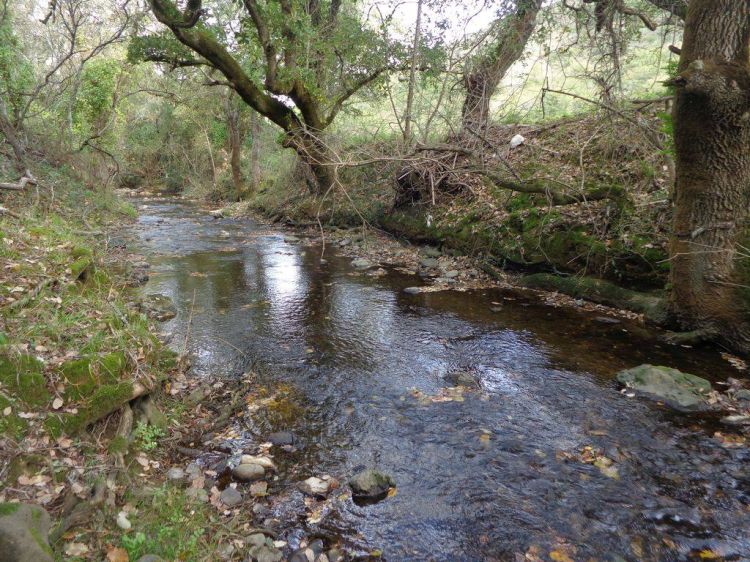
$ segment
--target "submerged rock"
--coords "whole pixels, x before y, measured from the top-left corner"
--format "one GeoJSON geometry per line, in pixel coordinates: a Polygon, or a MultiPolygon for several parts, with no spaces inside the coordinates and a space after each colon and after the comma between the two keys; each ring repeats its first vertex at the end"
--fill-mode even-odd
{"type": "Polygon", "coordinates": [[[454,386],[477,387],[478,383],[475,377],[472,373],[464,371],[457,371],[446,374],[444,378],[450,384],[454,386]]]}
{"type": "Polygon", "coordinates": [[[353,496],[359,498],[377,498],[385,496],[390,488],[395,486],[394,480],[389,476],[373,469],[367,469],[350,478],[349,485],[352,490],[353,496]]]}
{"type": "Polygon", "coordinates": [[[50,518],[47,512],[39,506],[26,504],[0,503],[0,559],[18,562],[49,562],[53,560],[52,551],[48,542],[48,535],[50,527],[50,518]]]}
{"type": "Polygon", "coordinates": [[[288,559],[288,562],[316,562],[321,561],[319,557],[323,554],[324,546],[322,540],[316,539],[311,542],[308,546],[294,551],[288,559]]]}
{"type": "Polygon", "coordinates": [[[360,269],[368,269],[374,265],[368,260],[363,258],[359,258],[352,261],[352,264],[355,268],[360,269]]]}
{"type": "Polygon", "coordinates": [[[166,321],[174,318],[177,314],[177,310],[173,302],[168,296],[160,294],[150,294],[145,297],[143,304],[141,306],[142,311],[150,318],[160,321],[166,321]]]}
{"type": "Polygon", "coordinates": [[[697,411],[706,410],[710,408],[706,398],[711,389],[711,384],[708,380],[668,367],[645,364],[634,368],[622,371],[617,374],[618,382],[650,398],[661,400],[676,409],[684,411],[697,411]]]}

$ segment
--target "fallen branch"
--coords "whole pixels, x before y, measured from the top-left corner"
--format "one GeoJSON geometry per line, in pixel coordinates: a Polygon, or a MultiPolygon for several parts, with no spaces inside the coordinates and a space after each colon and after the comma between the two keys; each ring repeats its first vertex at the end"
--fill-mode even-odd
{"type": "Polygon", "coordinates": [[[0,216],[5,215],[7,215],[18,220],[22,219],[21,218],[20,215],[17,214],[2,206],[0,206],[0,216]]]}
{"type": "Polygon", "coordinates": [[[23,298],[10,304],[8,308],[12,310],[23,308],[36,299],[43,289],[57,282],[57,279],[53,278],[48,278],[37,284],[37,285],[23,298]]]}
{"type": "Polygon", "coordinates": [[[37,185],[38,182],[28,169],[26,170],[23,177],[16,183],[0,182],[0,189],[4,190],[19,191],[23,191],[28,184],[37,185]]]}

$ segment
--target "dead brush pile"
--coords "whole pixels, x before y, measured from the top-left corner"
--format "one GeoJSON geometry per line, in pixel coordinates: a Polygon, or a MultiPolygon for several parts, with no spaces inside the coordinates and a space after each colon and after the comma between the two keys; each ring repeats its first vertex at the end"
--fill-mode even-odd
{"type": "Polygon", "coordinates": [[[605,113],[601,112],[542,125],[494,125],[484,132],[467,131],[447,139],[443,145],[421,146],[399,175],[396,209],[418,209],[429,214],[436,228],[473,239],[484,234],[497,239],[478,248],[525,265],[547,265],[550,269],[608,277],[617,280],[659,286],[666,270],[666,241],[671,212],[669,189],[673,167],[662,119],[654,112],[605,113]],[[648,270],[649,281],[633,270],[648,270]],[[557,234],[568,234],[564,242],[557,234]]]}

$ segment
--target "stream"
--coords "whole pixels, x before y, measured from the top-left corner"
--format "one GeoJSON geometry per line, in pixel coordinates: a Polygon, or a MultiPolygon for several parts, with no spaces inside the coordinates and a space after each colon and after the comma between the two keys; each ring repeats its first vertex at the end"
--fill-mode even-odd
{"type": "Polygon", "coordinates": [[[750,455],[745,447],[730,447],[713,437],[715,431],[730,432],[710,417],[675,413],[650,401],[624,396],[613,379],[618,370],[646,363],[671,366],[718,382],[739,374],[716,352],[663,345],[644,327],[628,321],[612,322],[576,309],[546,306],[534,296],[498,290],[453,291],[407,294],[402,289],[422,283],[418,277],[391,270],[379,278],[357,272],[348,259],[327,247],[323,263],[319,243],[285,241],[284,233],[249,219],[214,219],[192,202],[168,200],[135,200],[140,216],[129,232],[130,245],[147,256],[152,271],[144,292],[168,295],[178,307],[178,317],[162,325],[178,350],[186,339],[196,376],[238,377],[257,361],[275,384],[291,389],[298,414],[239,424],[256,441],[271,431],[291,431],[296,436],[295,479],[331,474],[344,482],[361,467],[375,467],[396,479],[396,495],[364,507],[345,500],[320,525],[324,531],[350,537],[352,548],[363,553],[380,548],[386,560],[699,560],[701,550],[732,560],[750,560],[750,455]],[[430,401],[417,398],[440,395],[446,373],[469,371],[475,375],[481,388],[463,393],[463,401],[430,401]],[[615,475],[579,458],[587,446],[615,461],[615,475]]]}

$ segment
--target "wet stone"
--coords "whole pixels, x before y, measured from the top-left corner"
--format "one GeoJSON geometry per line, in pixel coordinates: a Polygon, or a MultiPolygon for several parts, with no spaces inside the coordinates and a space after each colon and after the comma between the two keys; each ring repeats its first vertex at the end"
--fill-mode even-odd
{"type": "Polygon", "coordinates": [[[349,482],[354,497],[365,498],[378,498],[386,495],[389,489],[396,485],[391,477],[373,469],[366,469],[354,476],[349,482]]]}
{"type": "Polygon", "coordinates": [[[421,291],[419,287],[408,287],[404,289],[403,288],[403,292],[409,294],[419,294],[421,291]]]}
{"type": "Polygon", "coordinates": [[[328,493],[331,487],[331,479],[322,479],[315,477],[310,477],[299,484],[300,491],[312,496],[322,496],[328,493]]]}
{"type": "Polygon", "coordinates": [[[323,555],[324,545],[320,539],[316,539],[310,543],[307,547],[301,548],[293,552],[288,559],[288,562],[320,562],[320,556],[323,555]]]}
{"type": "Polygon", "coordinates": [[[686,411],[698,411],[710,409],[705,396],[711,391],[711,385],[708,380],[667,367],[644,364],[634,368],[622,371],[617,374],[617,380],[622,384],[637,391],[647,397],[663,401],[676,409],[686,411]]]}
{"type": "Polygon", "coordinates": [[[373,265],[370,261],[363,258],[359,258],[352,261],[352,264],[355,268],[360,269],[367,269],[373,266],[373,265]]]}

